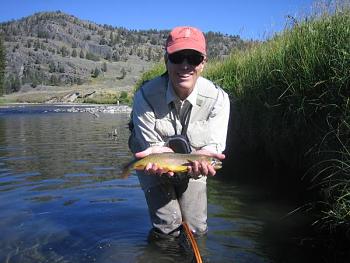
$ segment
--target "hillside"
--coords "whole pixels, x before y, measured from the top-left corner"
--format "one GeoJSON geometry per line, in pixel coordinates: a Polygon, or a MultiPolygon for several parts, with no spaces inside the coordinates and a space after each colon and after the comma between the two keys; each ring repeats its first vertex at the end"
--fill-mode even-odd
{"type": "MultiPolygon", "coordinates": [[[[141,74],[162,59],[164,43],[169,32],[168,30],[129,30],[124,28],[107,25],[99,25],[89,21],[85,21],[71,15],[58,11],[38,13],[15,21],[0,23],[0,32],[3,36],[6,53],[6,63],[4,89],[4,93],[22,92],[46,90],[56,91],[74,88],[79,89],[85,89],[89,92],[101,89],[120,91],[129,91],[141,74]]],[[[246,44],[237,36],[231,36],[207,31],[206,35],[208,43],[209,59],[224,57],[234,48],[242,49],[246,44]]]]}

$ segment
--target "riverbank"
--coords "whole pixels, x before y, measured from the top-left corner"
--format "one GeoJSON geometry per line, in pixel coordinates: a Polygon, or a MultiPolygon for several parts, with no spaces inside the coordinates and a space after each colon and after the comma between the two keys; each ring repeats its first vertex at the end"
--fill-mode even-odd
{"type": "Polygon", "coordinates": [[[35,88],[29,88],[21,90],[21,91],[3,95],[0,99],[0,103],[79,103],[102,104],[130,104],[132,99],[132,94],[131,87],[121,87],[113,89],[99,86],[97,85],[85,85],[63,86],[44,86],[40,85],[35,88]]]}
{"type": "Polygon", "coordinates": [[[131,114],[131,107],[127,105],[109,105],[111,104],[105,105],[100,104],[74,103],[52,103],[48,104],[32,103],[31,104],[25,103],[9,103],[7,104],[0,104],[0,110],[2,114],[11,113],[15,113],[13,112],[19,113],[34,112],[43,112],[45,113],[50,112],[63,113],[61,112],[74,113],[79,113],[86,112],[92,114],[97,118],[99,113],[108,113],[112,114],[119,113],[124,113],[131,114]]]}

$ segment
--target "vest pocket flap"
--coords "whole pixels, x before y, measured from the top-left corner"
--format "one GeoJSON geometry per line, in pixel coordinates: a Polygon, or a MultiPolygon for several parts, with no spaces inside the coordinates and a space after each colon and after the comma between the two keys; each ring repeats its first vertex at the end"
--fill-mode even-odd
{"type": "Polygon", "coordinates": [[[173,125],[172,124],[170,119],[156,119],[155,124],[155,131],[160,134],[163,138],[171,136],[175,134],[173,125]]]}
{"type": "Polygon", "coordinates": [[[210,139],[210,134],[207,133],[210,131],[208,122],[204,120],[201,121],[197,121],[189,124],[189,127],[187,133],[188,138],[192,146],[196,148],[200,148],[208,144],[210,139]]]}

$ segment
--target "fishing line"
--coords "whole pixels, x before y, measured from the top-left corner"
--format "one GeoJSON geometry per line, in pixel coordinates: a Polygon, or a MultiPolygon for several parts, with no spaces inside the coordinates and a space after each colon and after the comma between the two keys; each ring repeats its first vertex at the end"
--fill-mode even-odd
{"type": "Polygon", "coordinates": [[[196,260],[197,263],[203,263],[198,246],[196,241],[191,230],[186,222],[183,222],[182,224],[189,241],[190,241],[196,260]]]}

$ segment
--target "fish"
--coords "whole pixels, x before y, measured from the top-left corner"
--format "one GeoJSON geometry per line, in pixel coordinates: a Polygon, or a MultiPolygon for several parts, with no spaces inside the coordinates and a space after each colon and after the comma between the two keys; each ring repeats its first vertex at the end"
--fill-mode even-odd
{"type": "Polygon", "coordinates": [[[218,159],[207,155],[197,154],[191,154],[169,153],[154,153],[156,154],[151,154],[141,159],[136,159],[130,162],[124,166],[121,178],[127,178],[132,170],[144,170],[148,163],[156,163],[160,167],[166,170],[176,173],[187,172],[189,166],[195,161],[205,161],[212,165],[215,170],[222,169],[222,162],[218,159]]]}

